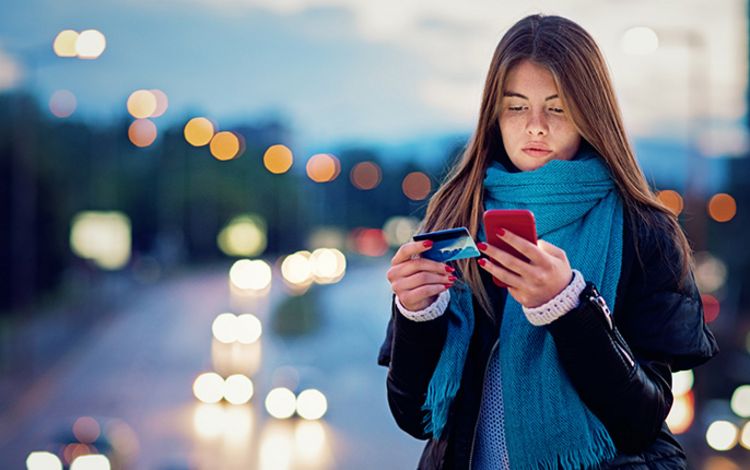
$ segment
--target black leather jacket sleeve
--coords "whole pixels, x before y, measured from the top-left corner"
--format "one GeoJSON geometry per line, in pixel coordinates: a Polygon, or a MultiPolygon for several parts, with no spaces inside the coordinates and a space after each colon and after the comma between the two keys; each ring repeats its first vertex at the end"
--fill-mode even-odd
{"type": "Polygon", "coordinates": [[[672,404],[671,383],[671,371],[668,362],[652,360],[641,360],[635,356],[616,329],[610,326],[599,306],[592,302],[583,302],[580,306],[547,326],[555,341],[562,364],[582,400],[604,424],[619,451],[634,454],[644,451],[656,438],[672,404]]]}
{"type": "Polygon", "coordinates": [[[415,322],[404,317],[392,301],[392,337],[390,343],[390,364],[387,379],[388,404],[396,422],[400,428],[417,439],[427,439],[432,436],[424,432],[425,418],[426,414],[422,409],[426,396],[428,386],[440,356],[447,334],[448,312],[433,320],[422,322],[415,322]]]}
{"type": "Polygon", "coordinates": [[[718,352],[715,340],[705,324],[700,296],[691,273],[681,283],[680,274],[681,254],[666,230],[642,227],[636,241],[626,230],[623,248],[623,265],[612,322],[607,321],[608,315],[598,303],[582,299],[581,305],[547,326],[554,339],[562,365],[583,401],[607,428],[619,451],[630,454],[642,453],[655,440],[672,405],[671,370],[692,368],[704,362],[718,352]],[[639,254],[632,252],[637,243],[639,254]]]}

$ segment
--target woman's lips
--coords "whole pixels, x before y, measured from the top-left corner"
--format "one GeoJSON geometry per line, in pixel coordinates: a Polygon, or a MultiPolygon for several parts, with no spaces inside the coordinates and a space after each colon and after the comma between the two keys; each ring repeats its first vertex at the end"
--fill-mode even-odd
{"type": "Polygon", "coordinates": [[[546,150],[534,148],[525,148],[521,150],[528,155],[535,157],[543,157],[547,156],[553,152],[550,150],[546,150]]]}

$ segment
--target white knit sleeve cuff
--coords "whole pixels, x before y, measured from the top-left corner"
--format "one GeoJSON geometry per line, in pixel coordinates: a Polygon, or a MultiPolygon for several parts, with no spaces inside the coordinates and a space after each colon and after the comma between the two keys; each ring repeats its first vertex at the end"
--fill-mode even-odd
{"type": "Polygon", "coordinates": [[[402,315],[408,319],[417,322],[422,322],[435,319],[441,316],[446,310],[450,300],[450,293],[448,289],[439,294],[438,298],[431,304],[423,309],[416,311],[410,311],[403,306],[397,296],[395,296],[396,305],[402,315]]]}
{"type": "Polygon", "coordinates": [[[540,306],[532,308],[523,307],[523,311],[530,323],[536,326],[543,326],[551,323],[579,305],[580,301],[579,296],[585,287],[585,282],[581,273],[577,270],[573,270],[573,278],[569,285],[555,297],[546,303],[540,306]]]}

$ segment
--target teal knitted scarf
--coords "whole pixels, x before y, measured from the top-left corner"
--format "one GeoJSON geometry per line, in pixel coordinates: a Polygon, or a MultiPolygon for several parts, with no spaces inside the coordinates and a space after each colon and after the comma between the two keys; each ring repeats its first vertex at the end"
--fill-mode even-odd
{"type": "MultiPolygon", "coordinates": [[[[535,327],[526,320],[520,304],[508,294],[503,312],[499,338],[499,355],[502,384],[505,440],[512,468],[589,468],[614,457],[617,451],[604,426],[584,405],[561,366],[552,337],[544,327],[535,327]]],[[[622,250],[622,203],[606,166],[600,157],[592,152],[580,152],[570,161],[553,160],[531,172],[510,173],[499,162],[492,162],[486,173],[484,209],[530,209],[535,215],[539,237],[565,250],[571,266],[581,271],[585,279],[595,283],[610,307],[614,310],[616,289],[620,273],[622,250]]],[[[424,408],[427,412],[426,431],[440,438],[447,420],[449,407],[458,390],[474,324],[472,294],[466,285],[459,282],[451,290],[448,333],[438,364],[431,379],[424,408]]],[[[479,240],[486,240],[484,228],[480,227],[479,240]]]]}

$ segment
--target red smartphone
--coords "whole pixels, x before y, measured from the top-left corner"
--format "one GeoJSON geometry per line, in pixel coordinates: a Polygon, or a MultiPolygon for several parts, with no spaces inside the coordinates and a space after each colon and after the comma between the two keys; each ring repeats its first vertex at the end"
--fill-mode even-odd
{"type": "MultiPolygon", "coordinates": [[[[534,215],[530,210],[504,210],[494,209],[485,211],[483,215],[484,228],[488,243],[503,250],[524,261],[528,261],[528,259],[497,236],[500,228],[506,229],[511,232],[535,244],[537,243],[537,239],[534,215]]],[[[494,283],[500,287],[508,287],[507,285],[493,276],[494,283]]]]}

